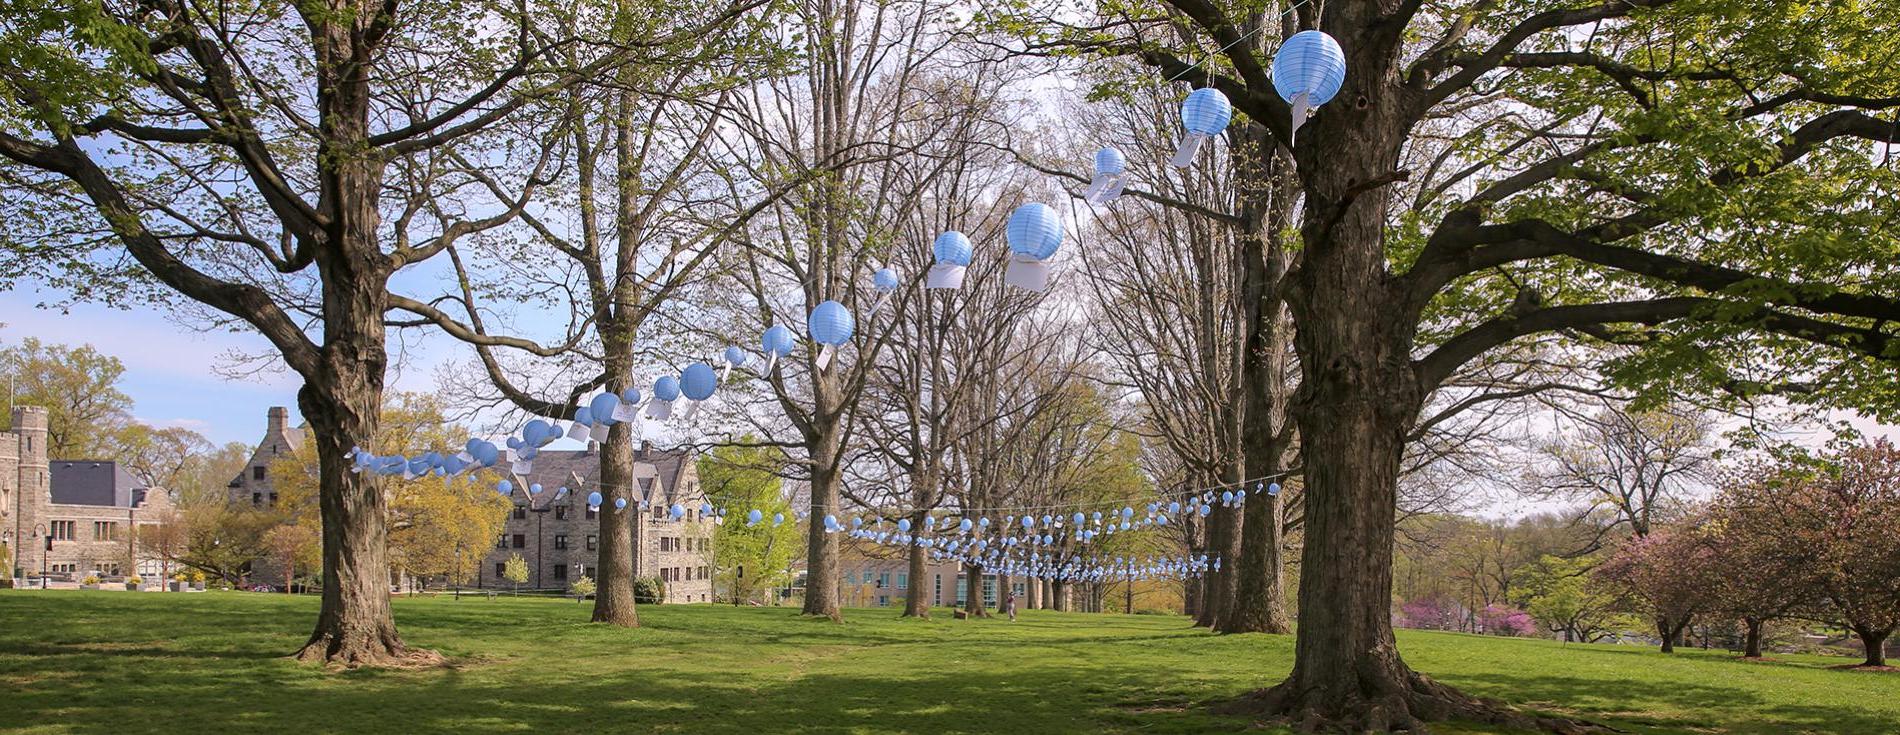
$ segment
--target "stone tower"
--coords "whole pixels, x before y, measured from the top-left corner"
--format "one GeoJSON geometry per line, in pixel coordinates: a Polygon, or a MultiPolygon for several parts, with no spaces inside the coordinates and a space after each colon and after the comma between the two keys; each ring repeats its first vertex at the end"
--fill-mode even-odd
{"type": "Polygon", "coordinates": [[[12,413],[12,433],[15,438],[16,454],[10,496],[5,504],[12,517],[11,529],[16,557],[13,566],[26,570],[38,569],[44,546],[46,511],[51,502],[51,491],[47,444],[49,415],[47,409],[37,406],[16,406],[12,413]]]}

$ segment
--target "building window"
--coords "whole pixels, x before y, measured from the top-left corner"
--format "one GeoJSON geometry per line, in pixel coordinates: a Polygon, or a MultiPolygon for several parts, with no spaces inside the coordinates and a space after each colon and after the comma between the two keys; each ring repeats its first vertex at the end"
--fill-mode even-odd
{"type": "Polygon", "coordinates": [[[252,493],[252,501],[254,506],[261,505],[263,501],[262,498],[262,493],[252,493]]]}
{"type": "Polygon", "coordinates": [[[526,519],[527,515],[527,507],[523,505],[517,505],[515,508],[513,517],[516,519],[526,519]]]}
{"type": "Polygon", "coordinates": [[[268,494],[269,503],[273,506],[277,504],[278,500],[278,493],[274,492],[268,494]]]}
{"type": "Polygon", "coordinates": [[[512,537],[512,547],[518,549],[525,548],[525,534],[514,534],[512,537]]]}
{"type": "Polygon", "coordinates": [[[566,534],[557,534],[554,539],[554,548],[557,550],[564,550],[568,548],[568,542],[566,534]]]}
{"type": "Polygon", "coordinates": [[[585,519],[590,520],[596,519],[598,515],[597,509],[591,506],[586,508],[585,513],[585,519]]]}
{"type": "Polygon", "coordinates": [[[74,540],[76,532],[76,521],[66,520],[56,520],[51,522],[50,527],[50,535],[56,540],[74,540]]]}
{"type": "Polygon", "coordinates": [[[508,540],[509,538],[507,534],[500,534],[497,539],[496,546],[497,549],[503,549],[508,547],[508,540]]]}
{"type": "Polygon", "coordinates": [[[261,465],[253,467],[253,479],[260,481],[265,479],[266,475],[266,466],[261,465]]]}
{"type": "Polygon", "coordinates": [[[495,562],[495,574],[498,582],[499,581],[504,578],[506,573],[506,562],[495,562]]]}
{"type": "Polygon", "coordinates": [[[886,588],[890,586],[891,578],[891,574],[888,572],[879,572],[877,580],[877,588],[886,588]]]}
{"type": "Polygon", "coordinates": [[[557,564],[552,567],[553,578],[558,581],[567,580],[567,565],[563,564],[557,564]]]}
{"type": "Polygon", "coordinates": [[[554,507],[554,515],[557,520],[565,520],[567,517],[568,507],[564,505],[554,507]]]}
{"type": "Polygon", "coordinates": [[[93,524],[93,539],[96,541],[113,541],[117,540],[117,529],[118,525],[116,522],[100,521],[95,521],[93,524]]]}
{"type": "Polygon", "coordinates": [[[908,588],[908,573],[897,573],[897,589],[904,590],[908,588]]]}
{"type": "Polygon", "coordinates": [[[597,549],[598,536],[594,534],[587,534],[585,537],[585,550],[592,551],[597,549]]]}

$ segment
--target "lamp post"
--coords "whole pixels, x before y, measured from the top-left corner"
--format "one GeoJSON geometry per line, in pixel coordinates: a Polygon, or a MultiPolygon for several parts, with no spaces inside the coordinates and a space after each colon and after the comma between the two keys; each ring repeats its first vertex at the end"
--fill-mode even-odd
{"type": "Polygon", "coordinates": [[[37,524],[35,528],[35,536],[43,537],[43,547],[41,557],[41,570],[40,578],[42,589],[47,589],[47,558],[52,547],[52,537],[46,524],[37,524]]]}

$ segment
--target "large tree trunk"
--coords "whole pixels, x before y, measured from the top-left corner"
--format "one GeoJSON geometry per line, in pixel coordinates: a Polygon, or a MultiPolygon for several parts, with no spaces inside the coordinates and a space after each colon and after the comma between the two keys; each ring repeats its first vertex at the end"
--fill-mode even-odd
{"type": "MultiPolygon", "coordinates": [[[[634,580],[638,575],[633,527],[639,515],[638,499],[634,491],[633,464],[633,423],[622,422],[611,426],[607,440],[600,448],[600,483],[605,491],[598,516],[599,528],[596,593],[591,621],[626,627],[639,627],[634,592],[634,580]],[[615,507],[617,499],[625,499],[628,506],[619,509],[615,507]]],[[[628,380],[609,383],[624,387],[628,380]]]]}
{"type": "Polygon", "coordinates": [[[370,56],[348,23],[333,23],[312,30],[319,53],[317,103],[322,131],[317,158],[321,209],[330,215],[322,228],[327,247],[318,247],[313,255],[321,286],[323,334],[317,364],[298,393],[299,409],[311,427],[319,461],[319,505],[322,524],[324,588],[317,626],[297,658],[346,665],[426,662],[440,658],[431,652],[408,650],[397,634],[389,604],[390,576],[386,545],[386,494],[373,473],[352,473],[351,450],[374,440],[378,430],[387,361],[384,328],[390,260],[380,251],[378,202],[383,164],[359,147],[368,137],[369,86],[365,72],[370,56]]]}
{"type": "MultiPolygon", "coordinates": [[[[1392,560],[1397,484],[1406,434],[1425,398],[1411,367],[1413,324],[1388,282],[1383,241],[1386,194],[1366,182],[1391,175],[1397,165],[1403,106],[1387,79],[1348,76],[1347,89],[1299,137],[1299,168],[1306,199],[1302,211],[1303,261],[1290,280],[1288,301],[1297,325],[1294,337],[1302,378],[1291,405],[1303,451],[1305,522],[1295,663],[1288,680],[1258,695],[1257,708],[1308,729],[1333,728],[1358,732],[1421,728],[1423,722],[1454,718],[1529,726],[1529,718],[1464,695],[1411,670],[1400,658],[1391,627],[1392,560]]],[[[1385,59],[1359,59],[1357,69],[1382,69],[1385,59]]],[[[1370,6],[1348,5],[1343,12],[1373,12],[1370,6]]],[[[1359,38],[1342,39],[1349,51],[1359,38]]]]}
{"type": "Polygon", "coordinates": [[[965,601],[964,608],[970,617],[989,617],[988,613],[982,597],[982,583],[983,567],[975,564],[966,563],[964,567],[965,571],[965,601]]]}
{"type": "MultiPolygon", "coordinates": [[[[839,450],[836,424],[832,423],[821,428],[819,437],[812,444],[814,464],[810,484],[810,513],[808,525],[807,576],[802,614],[823,617],[841,623],[838,547],[836,538],[825,530],[823,518],[841,508],[838,469],[839,450]]],[[[826,409],[822,395],[818,403],[821,413],[826,409]]]]}
{"type": "Polygon", "coordinates": [[[1745,634],[1743,658],[1762,658],[1762,635],[1764,624],[1763,619],[1752,617],[1744,617],[1745,634]]]}
{"type": "MultiPolygon", "coordinates": [[[[1243,514],[1245,508],[1265,495],[1246,499],[1238,508],[1220,508],[1209,515],[1213,522],[1212,527],[1218,527],[1218,544],[1210,544],[1210,551],[1223,561],[1221,569],[1213,574],[1210,584],[1215,588],[1210,597],[1211,614],[1208,625],[1211,629],[1225,632],[1231,624],[1238,598],[1239,582],[1242,572],[1240,561],[1242,544],[1243,514]]],[[[1237,467],[1231,477],[1223,478],[1223,483],[1232,484],[1244,478],[1237,467]]],[[[1245,487],[1235,487],[1237,500],[1251,490],[1245,487]]]]}
{"type": "Polygon", "coordinates": [[[1864,660],[1861,665],[1867,667],[1884,667],[1886,663],[1884,646],[1887,639],[1892,632],[1892,628],[1879,629],[1863,627],[1857,627],[1853,629],[1864,645],[1864,660]]]}
{"type": "MultiPolygon", "coordinates": [[[[386,517],[387,498],[376,474],[352,472],[351,450],[377,434],[385,360],[381,323],[382,281],[364,284],[359,276],[338,274],[324,278],[326,335],[320,374],[298,390],[299,409],[311,426],[319,463],[319,499],[323,547],[323,591],[317,625],[297,658],[347,666],[426,663],[439,658],[431,652],[408,649],[398,635],[389,604],[391,568],[387,560],[386,517]]],[[[331,264],[340,271],[354,267],[331,264]]]]}
{"type": "Polygon", "coordinates": [[[1210,514],[1206,526],[1206,553],[1221,560],[1220,571],[1211,570],[1204,575],[1203,594],[1195,621],[1195,626],[1213,628],[1225,610],[1226,602],[1223,593],[1227,588],[1223,576],[1232,572],[1235,559],[1224,556],[1222,552],[1228,547],[1227,531],[1229,524],[1226,517],[1235,511],[1224,505],[1216,505],[1210,514]]]}
{"type": "MultiPolygon", "coordinates": [[[[905,607],[902,617],[929,618],[929,599],[920,592],[920,586],[926,574],[926,551],[920,546],[914,543],[908,546],[908,572],[909,578],[908,587],[905,593],[905,607]]],[[[919,510],[912,517],[913,528],[921,528],[923,519],[928,513],[919,510]]]]}
{"type": "MultiPolygon", "coordinates": [[[[1291,198],[1291,176],[1275,177],[1279,167],[1271,139],[1264,127],[1254,122],[1237,129],[1232,145],[1243,218],[1250,230],[1241,236],[1243,266],[1241,296],[1246,319],[1241,382],[1245,397],[1242,450],[1246,465],[1241,477],[1269,477],[1275,483],[1284,466],[1289,442],[1284,431],[1289,383],[1287,365],[1290,326],[1284,318],[1281,284],[1287,263],[1287,249],[1279,245],[1291,198]]],[[[1242,511],[1235,591],[1222,632],[1289,633],[1282,578],[1283,518],[1282,496],[1252,495],[1242,511]]]]}

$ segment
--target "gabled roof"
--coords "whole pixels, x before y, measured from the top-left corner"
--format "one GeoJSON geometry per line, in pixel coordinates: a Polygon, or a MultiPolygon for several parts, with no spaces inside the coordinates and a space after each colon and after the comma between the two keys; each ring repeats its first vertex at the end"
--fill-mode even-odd
{"type": "Polygon", "coordinates": [[[133,477],[115,462],[102,460],[56,460],[49,462],[52,502],[62,504],[86,505],[130,508],[139,500],[144,484],[133,477]]]}
{"type": "MultiPolygon", "coordinates": [[[[549,492],[566,485],[582,495],[599,487],[599,453],[595,450],[554,450],[542,449],[533,462],[533,472],[521,479],[527,483],[540,484],[549,492]],[[575,486],[575,477],[579,477],[579,487],[575,486]]],[[[647,449],[635,451],[635,478],[657,477],[651,501],[663,504],[675,502],[692,454],[686,450],[671,451],[647,449]],[[642,465],[652,467],[651,475],[642,469],[642,465]]]]}

